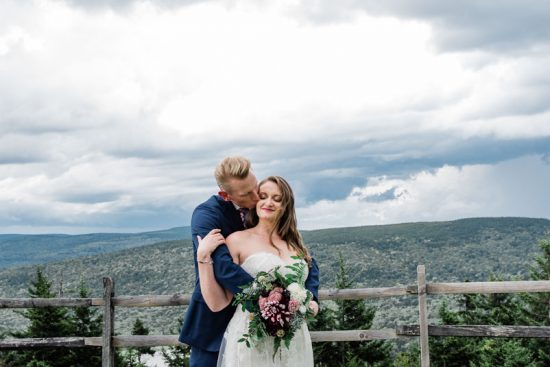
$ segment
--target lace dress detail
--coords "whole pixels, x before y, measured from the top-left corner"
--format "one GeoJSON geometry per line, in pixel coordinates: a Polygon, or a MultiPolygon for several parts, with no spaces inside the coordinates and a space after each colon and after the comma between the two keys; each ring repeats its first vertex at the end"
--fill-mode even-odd
{"type": "MultiPolygon", "coordinates": [[[[310,336],[306,323],[303,323],[301,329],[297,330],[288,350],[284,345],[280,347],[274,359],[273,356],[273,339],[265,338],[253,348],[248,348],[246,344],[238,341],[248,331],[249,311],[242,311],[242,307],[238,307],[225,332],[220,349],[217,367],[313,367],[313,354],[310,336]]],[[[241,265],[244,270],[254,277],[259,271],[268,271],[277,266],[288,264],[277,255],[267,252],[260,252],[249,256],[241,265]]]]}

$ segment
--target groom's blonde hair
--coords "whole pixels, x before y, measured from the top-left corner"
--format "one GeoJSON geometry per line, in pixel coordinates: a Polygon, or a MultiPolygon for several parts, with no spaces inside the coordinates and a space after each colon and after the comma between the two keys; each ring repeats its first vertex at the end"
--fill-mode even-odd
{"type": "Polygon", "coordinates": [[[223,159],[217,166],[214,173],[216,181],[219,187],[227,192],[227,181],[232,178],[239,179],[245,179],[249,174],[251,169],[251,165],[250,160],[241,156],[231,156],[223,159]]]}

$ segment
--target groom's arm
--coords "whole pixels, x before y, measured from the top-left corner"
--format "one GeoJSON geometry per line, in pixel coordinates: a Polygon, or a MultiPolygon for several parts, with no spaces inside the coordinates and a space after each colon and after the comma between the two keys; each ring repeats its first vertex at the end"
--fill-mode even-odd
{"type": "Polygon", "coordinates": [[[253,277],[249,274],[240,266],[234,263],[231,255],[226,245],[222,244],[216,249],[212,255],[214,270],[214,274],[217,281],[222,287],[234,294],[240,293],[243,289],[241,287],[248,284],[253,281],[253,277]]]}
{"type": "MultiPolygon", "coordinates": [[[[213,262],[214,274],[217,282],[224,288],[235,294],[243,291],[240,287],[251,282],[253,279],[247,272],[238,265],[234,263],[227,247],[224,243],[218,247],[211,255],[213,262]]],[[[198,241],[196,237],[198,234],[202,239],[213,229],[222,227],[219,218],[219,214],[206,207],[198,207],[193,214],[192,221],[193,243],[195,254],[198,247],[198,241]]]]}
{"type": "Polygon", "coordinates": [[[306,289],[308,289],[313,295],[313,299],[318,303],[319,303],[318,299],[319,279],[319,269],[316,261],[313,257],[311,260],[311,266],[309,269],[309,273],[305,283],[306,289]]]}

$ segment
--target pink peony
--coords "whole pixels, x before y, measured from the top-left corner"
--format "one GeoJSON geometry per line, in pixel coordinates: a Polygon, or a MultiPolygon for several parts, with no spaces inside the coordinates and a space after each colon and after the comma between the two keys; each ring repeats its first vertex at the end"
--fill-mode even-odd
{"type": "Polygon", "coordinates": [[[291,299],[289,302],[288,306],[288,310],[292,313],[294,313],[299,310],[300,304],[297,300],[291,299]]]}
{"type": "Polygon", "coordinates": [[[268,301],[271,302],[280,302],[282,298],[282,294],[278,292],[271,291],[268,297],[268,301]]]}
{"type": "Polygon", "coordinates": [[[279,287],[276,287],[272,289],[270,293],[275,292],[281,293],[282,295],[283,291],[283,288],[279,287]]]}
{"type": "Polygon", "coordinates": [[[260,310],[264,310],[267,302],[268,301],[267,297],[260,297],[259,300],[259,304],[260,310]]]}

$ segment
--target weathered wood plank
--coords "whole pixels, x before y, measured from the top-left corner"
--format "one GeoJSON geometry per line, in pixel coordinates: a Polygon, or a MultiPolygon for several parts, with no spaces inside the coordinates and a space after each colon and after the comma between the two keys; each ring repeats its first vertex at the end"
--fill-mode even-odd
{"type": "Polygon", "coordinates": [[[102,360],[102,367],[114,367],[114,362],[115,352],[113,343],[114,327],[114,304],[112,300],[114,296],[114,282],[112,278],[108,277],[103,277],[104,293],[104,303],[103,326],[102,360]]]}
{"type": "MultiPolygon", "coordinates": [[[[430,336],[449,336],[472,337],[509,337],[532,338],[550,338],[550,326],[510,326],[476,325],[429,325],[428,330],[430,336]]],[[[396,328],[396,334],[399,336],[419,336],[419,325],[401,325],[396,328]]]]}
{"type": "Polygon", "coordinates": [[[321,342],[344,341],[357,341],[380,340],[396,339],[397,335],[394,329],[382,329],[378,330],[351,330],[339,331],[335,330],[329,331],[310,331],[312,342],[321,342]]]}
{"type": "Polygon", "coordinates": [[[85,337],[84,340],[85,345],[87,346],[98,347],[102,347],[103,345],[103,337],[85,337]]]}
{"type": "Polygon", "coordinates": [[[191,298],[191,294],[175,294],[173,295],[150,295],[128,296],[122,296],[114,297],[113,301],[116,307],[156,307],[173,306],[188,305],[191,298]]]}
{"type": "MultiPolygon", "coordinates": [[[[502,281],[498,282],[476,282],[454,283],[426,283],[427,294],[456,294],[479,293],[511,293],[534,292],[550,292],[550,281],[502,281]]],[[[417,293],[416,286],[408,285],[406,286],[371,288],[343,289],[324,289],[319,291],[319,300],[348,299],[360,299],[377,298],[412,295],[417,293]]],[[[31,308],[54,307],[67,307],[104,306],[104,298],[0,298],[0,308],[31,308]]],[[[119,307],[156,307],[188,305],[192,294],[175,294],[173,295],[142,295],[113,297],[113,303],[119,307]]]]}
{"type": "Polygon", "coordinates": [[[550,281],[498,281],[494,282],[475,282],[453,283],[427,283],[427,292],[430,294],[454,294],[483,293],[487,294],[494,293],[512,293],[535,292],[550,292],[550,281]]]}
{"type": "MultiPolygon", "coordinates": [[[[550,327],[520,326],[461,325],[444,326],[428,325],[428,332],[430,336],[490,337],[521,337],[550,338],[550,327]]],[[[395,329],[330,331],[311,331],[312,342],[329,342],[383,340],[389,340],[401,337],[416,337],[420,335],[420,325],[400,325],[395,329]]],[[[0,340],[0,349],[20,349],[46,347],[103,347],[103,337],[65,337],[63,338],[33,338],[0,340]]],[[[180,345],[177,335],[148,335],[142,336],[129,335],[125,336],[112,336],[113,347],[139,347],[172,346],[180,345]]]]}
{"type": "Polygon", "coordinates": [[[117,347],[142,347],[165,346],[171,346],[182,345],[178,340],[179,335],[126,335],[124,336],[114,336],[113,339],[114,345],[117,347]]]}
{"type": "Polygon", "coordinates": [[[56,307],[80,307],[93,306],[92,298],[0,298],[0,308],[33,308],[56,307]]]}
{"type": "MultiPolygon", "coordinates": [[[[398,337],[394,329],[382,329],[378,330],[353,330],[339,331],[335,330],[329,331],[312,331],[311,336],[312,342],[348,341],[366,341],[371,340],[394,339],[398,337]]],[[[124,336],[114,336],[113,339],[115,347],[140,347],[169,346],[180,345],[178,339],[178,335],[147,335],[143,336],[137,335],[128,335],[124,336]]],[[[95,341],[88,341],[92,343],[95,341]]]]}
{"type": "Polygon", "coordinates": [[[7,349],[37,348],[50,347],[66,347],[71,348],[82,347],[86,347],[85,341],[83,337],[60,337],[58,338],[30,338],[10,339],[6,339],[0,340],[0,350],[7,349]]]}
{"type": "Polygon", "coordinates": [[[419,333],[421,356],[421,367],[429,367],[430,363],[429,354],[429,346],[427,314],[426,289],[426,280],[425,265],[418,265],[417,270],[418,293],[419,313],[419,333]]]}
{"type": "Polygon", "coordinates": [[[319,291],[319,300],[330,300],[343,299],[347,300],[352,299],[364,299],[411,295],[416,293],[416,286],[398,286],[396,287],[370,288],[344,289],[325,289],[319,291]]]}

